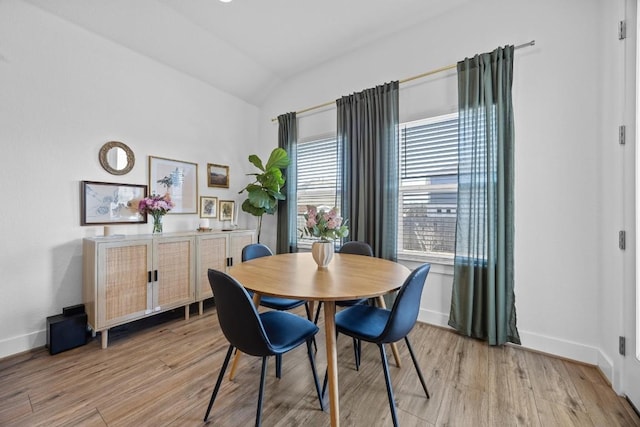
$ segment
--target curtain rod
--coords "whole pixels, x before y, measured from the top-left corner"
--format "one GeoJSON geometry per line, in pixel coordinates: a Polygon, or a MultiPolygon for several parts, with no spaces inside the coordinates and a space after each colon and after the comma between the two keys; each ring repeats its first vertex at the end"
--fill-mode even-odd
{"type": "MultiPolygon", "coordinates": [[[[431,70],[427,72],[414,76],[406,78],[399,80],[400,84],[426,77],[432,75],[445,71],[453,69],[457,67],[457,63],[431,70]]],[[[299,114],[335,104],[335,100],[303,109],[295,112],[299,114]]],[[[531,40],[530,42],[525,43],[515,46],[513,50],[517,50],[525,47],[534,46],[535,44],[535,40],[531,40]]],[[[277,118],[272,118],[272,123],[278,120],[277,118]]]]}

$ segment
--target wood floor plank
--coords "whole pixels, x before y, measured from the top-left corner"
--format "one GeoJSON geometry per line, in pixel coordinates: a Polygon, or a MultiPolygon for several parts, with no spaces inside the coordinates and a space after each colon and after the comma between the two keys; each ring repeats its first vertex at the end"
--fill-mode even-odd
{"type": "Polygon", "coordinates": [[[611,388],[604,384],[596,368],[573,363],[563,362],[579,395],[593,424],[597,426],[636,426],[640,424],[630,416],[623,404],[624,401],[614,394],[610,393],[611,388]]]}
{"type": "Polygon", "coordinates": [[[586,409],[583,402],[576,390],[575,386],[569,377],[569,373],[563,360],[555,358],[548,357],[538,353],[530,352],[525,352],[525,357],[530,374],[529,378],[538,403],[539,404],[541,399],[565,406],[576,412],[586,413],[586,409]]]}
{"type": "MultiPolygon", "coordinates": [[[[101,349],[99,337],[84,346],[52,356],[43,348],[0,360],[0,426],[168,426],[181,427],[202,426],[205,410],[228,347],[217,322],[215,308],[209,307],[202,316],[195,315],[185,321],[180,313],[144,324],[111,329],[108,349],[101,349]]],[[[420,324],[409,335],[432,398],[426,400],[405,344],[398,343],[403,368],[396,367],[391,355],[389,364],[399,420],[402,426],[506,425],[557,426],[609,425],[640,426],[640,421],[621,397],[617,396],[595,368],[525,351],[516,347],[492,348],[481,342],[464,338],[449,330],[420,324]]],[[[379,353],[376,346],[363,343],[361,371],[355,370],[351,340],[341,335],[338,341],[339,382],[342,426],[391,426],[391,418],[379,353]]],[[[270,360],[266,383],[263,414],[263,426],[325,426],[329,424],[329,413],[320,411],[304,346],[284,355],[282,379],[275,378],[274,361],[270,360]]],[[[210,425],[241,426],[254,424],[260,372],[260,358],[244,357],[234,381],[224,380],[210,418],[210,425]]],[[[316,339],[319,347],[315,357],[320,381],[327,367],[322,328],[316,339]]]]}
{"type": "Polygon", "coordinates": [[[532,426],[541,426],[538,416],[535,397],[529,377],[529,373],[523,351],[514,348],[510,346],[489,347],[489,370],[488,374],[489,382],[488,388],[490,392],[489,397],[489,425],[532,426]]]}

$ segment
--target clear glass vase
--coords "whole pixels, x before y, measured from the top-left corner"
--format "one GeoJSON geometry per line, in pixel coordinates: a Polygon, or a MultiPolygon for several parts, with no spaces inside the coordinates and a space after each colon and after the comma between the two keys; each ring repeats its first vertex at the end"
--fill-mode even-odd
{"type": "Polygon", "coordinates": [[[163,215],[153,215],[153,234],[158,234],[163,232],[163,215]]]}

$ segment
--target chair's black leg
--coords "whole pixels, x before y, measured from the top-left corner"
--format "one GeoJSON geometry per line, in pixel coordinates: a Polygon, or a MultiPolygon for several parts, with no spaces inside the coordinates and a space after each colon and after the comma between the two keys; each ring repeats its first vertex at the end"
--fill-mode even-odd
{"type": "Polygon", "coordinates": [[[311,365],[314,382],[315,386],[318,396],[321,410],[324,411],[323,395],[321,392],[318,379],[317,372],[314,359],[313,354],[311,347],[311,340],[307,340],[308,357],[311,365]]]}
{"type": "MultiPolygon", "coordinates": [[[[305,308],[308,320],[311,321],[312,319],[312,314],[310,311],[310,310],[308,302],[305,302],[305,308]]],[[[316,353],[317,351],[317,344],[314,335],[313,339],[313,343],[316,353]]],[[[317,317],[316,315],[316,321],[313,323],[317,323],[317,317]]]]}
{"type": "Polygon", "coordinates": [[[263,403],[263,397],[266,377],[267,365],[267,356],[262,357],[262,366],[260,382],[258,402],[256,416],[256,420],[255,427],[261,427],[261,414],[263,403]]]}
{"type": "Polygon", "coordinates": [[[359,371],[360,361],[360,357],[361,355],[359,346],[360,344],[360,340],[359,340],[354,337],[352,339],[353,343],[354,357],[356,368],[357,371],[359,371]]]}
{"type": "Polygon", "coordinates": [[[392,388],[390,375],[385,351],[384,344],[378,344],[380,351],[386,383],[387,391],[391,413],[394,427],[398,426],[397,414],[396,413],[394,397],[392,388]]]}
{"type": "Polygon", "coordinates": [[[430,398],[429,391],[428,393],[427,387],[422,374],[416,358],[407,336],[405,336],[405,341],[408,348],[414,365],[418,375],[421,383],[428,399],[430,398]]]}
{"type": "Polygon", "coordinates": [[[276,372],[276,376],[279,380],[281,378],[282,362],[282,356],[283,355],[279,354],[275,356],[276,360],[275,368],[276,372]]]}
{"type": "Polygon", "coordinates": [[[325,374],[323,382],[322,393],[321,392],[323,399],[325,395],[328,382],[328,368],[325,372],[325,374]]]}
{"type": "Polygon", "coordinates": [[[219,375],[215,386],[205,415],[204,420],[206,422],[208,418],[218,392],[227,367],[234,349],[234,347],[230,345],[225,358],[221,371],[219,375]]]}
{"type": "Polygon", "coordinates": [[[317,324],[318,322],[319,317],[321,309],[322,303],[322,301],[318,301],[318,305],[315,316],[314,320],[314,324],[317,324]]]}

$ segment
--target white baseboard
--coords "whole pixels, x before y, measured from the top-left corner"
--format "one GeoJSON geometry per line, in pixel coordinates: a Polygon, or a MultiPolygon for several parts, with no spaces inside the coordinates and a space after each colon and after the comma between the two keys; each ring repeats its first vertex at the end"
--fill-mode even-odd
{"type": "Polygon", "coordinates": [[[0,359],[46,345],[46,330],[40,330],[32,333],[10,338],[0,341],[0,359]]]}
{"type": "MultiPolygon", "coordinates": [[[[598,366],[611,383],[614,383],[613,378],[614,367],[612,361],[598,348],[570,341],[521,330],[519,331],[523,349],[524,348],[549,354],[593,365],[598,366]]],[[[437,326],[450,328],[447,323],[450,315],[420,308],[418,321],[430,324],[437,326]]]]}

